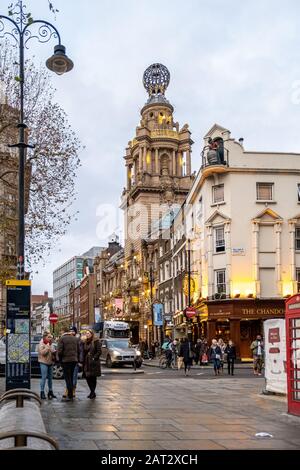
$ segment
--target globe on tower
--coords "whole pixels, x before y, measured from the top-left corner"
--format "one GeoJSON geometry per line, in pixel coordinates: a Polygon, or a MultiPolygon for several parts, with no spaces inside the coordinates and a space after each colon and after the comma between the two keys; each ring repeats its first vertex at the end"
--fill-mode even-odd
{"type": "Polygon", "coordinates": [[[149,95],[149,96],[162,94],[163,96],[169,84],[170,80],[170,73],[166,66],[160,63],[156,63],[149,66],[145,71],[143,77],[143,84],[149,95]]]}

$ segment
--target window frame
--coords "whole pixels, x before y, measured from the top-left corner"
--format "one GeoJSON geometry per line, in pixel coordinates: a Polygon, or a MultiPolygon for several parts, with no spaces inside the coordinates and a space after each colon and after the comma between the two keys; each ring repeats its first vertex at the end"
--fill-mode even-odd
{"type": "Polygon", "coordinates": [[[214,185],[212,187],[212,204],[220,204],[225,202],[225,192],[224,183],[216,185],[214,185]],[[223,199],[221,200],[216,200],[215,195],[215,190],[218,188],[223,188],[223,199]]]}
{"type": "Polygon", "coordinates": [[[219,269],[215,270],[215,294],[226,294],[226,268],[221,268],[223,269],[219,269]],[[218,283],[218,275],[222,273],[223,275],[224,273],[224,278],[223,283],[218,283]],[[218,286],[223,286],[223,290],[220,290],[218,286]]]}
{"type": "Polygon", "coordinates": [[[274,200],[274,183],[272,182],[256,182],[256,201],[259,202],[273,202],[274,200]],[[271,189],[271,198],[267,199],[259,198],[259,189],[262,185],[269,186],[271,189]]]}
{"type": "Polygon", "coordinates": [[[222,226],[220,226],[214,227],[214,254],[225,253],[226,251],[225,232],[225,228],[223,224],[222,226]],[[217,240],[217,232],[220,230],[224,231],[223,232],[223,239],[221,239],[217,240]],[[221,245],[217,246],[217,242],[223,241],[223,245],[221,245]],[[222,251],[220,248],[222,248],[223,247],[222,251]]]}
{"type": "Polygon", "coordinates": [[[300,252],[300,225],[295,227],[295,250],[296,252],[300,252]],[[297,240],[299,240],[299,246],[297,249],[297,240]],[[299,231],[299,235],[297,238],[297,231],[299,231]]]}

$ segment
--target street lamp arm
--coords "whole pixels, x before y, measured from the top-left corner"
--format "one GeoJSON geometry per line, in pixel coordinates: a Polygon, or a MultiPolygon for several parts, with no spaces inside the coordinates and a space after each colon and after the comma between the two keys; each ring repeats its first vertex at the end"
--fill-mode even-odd
{"type": "Polygon", "coordinates": [[[31,39],[36,38],[39,42],[44,43],[48,42],[52,37],[58,39],[58,44],[61,45],[61,38],[59,33],[56,27],[51,23],[44,20],[34,20],[26,25],[23,30],[22,34],[26,38],[25,43],[26,48],[27,42],[31,39]],[[32,35],[30,30],[29,28],[35,24],[40,24],[40,26],[38,30],[38,34],[34,35],[32,35]]]}
{"type": "Polygon", "coordinates": [[[22,34],[21,30],[18,24],[11,18],[4,15],[0,15],[0,38],[4,38],[6,34],[11,36],[19,43],[16,33],[18,34],[19,38],[19,40],[22,34]],[[12,32],[5,31],[5,25],[3,21],[4,20],[6,20],[12,24],[13,26],[12,32]]]}

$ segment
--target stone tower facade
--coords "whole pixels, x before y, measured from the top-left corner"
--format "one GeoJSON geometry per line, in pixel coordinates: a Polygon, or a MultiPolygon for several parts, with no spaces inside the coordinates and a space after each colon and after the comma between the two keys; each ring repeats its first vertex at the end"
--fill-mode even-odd
{"type": "Polygon", "coordinates": [[[193,179],[191,172],[191,147],[193,143],[187,123],[180,129],[179,123],[174,121],[173,113],[174,109],[164,95],[170,79],[169,70],[161,64],[153,64],[144,72],[143,83],[149,95],[148,101],[141,110],[141,119],[134,138],[127,144],[125,160],[127,178],[126,187],[123,191],[121,207],[124,211],[125,235],[125,258],[126,282],[124,292],[126,320],[139,321],[141,338],[145,339],[147,323],[151,317],[151,311],[150,302],[146,300],[145,288],[149,271],[149,258],[154,264],[154,270],[157,266],[154,251],[145,257],[145,246],[154,223],[174,206],[181,205],[189,192],[193,179]]]}

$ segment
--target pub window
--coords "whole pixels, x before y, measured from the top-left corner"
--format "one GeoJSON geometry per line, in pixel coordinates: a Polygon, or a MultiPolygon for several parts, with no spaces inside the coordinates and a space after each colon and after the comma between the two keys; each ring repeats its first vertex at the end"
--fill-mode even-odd
{"type": "Polygon", "coordinates": [[[224,202],[224,184],[219,185],[213,186],[212,191],[213,189],[213,204],[218,204],[216,203],[224,202]]]}
{"type": "Polygon", "coordinates": [[[224,269],[220,270],[216,270],[215,272],[216,280],[216,293],[223,294],[221,293],[226,293],[226,270],[224,269]]]}
{"type": "Polygon", "coordinates": [[[221,252],[225,252],[225,244],[224,227],[218,227],[214,229],[215,235],[215,252],[217,253],[221,252]]]}
{"type": "Polygon", "coordinates": [[[295,249],[296,251],[300,251],[300,226],[295,228],[295,249]]]}
{"type": "Polygon", "coordinates": [[[272,201],[273,199],[273,194],[274,184],[272,183],[257,183],[257,201],[272,201]]]}
{"type": "Polygon", "coordinates": [[[297,288],[297,293],[300,293],[300,268],[297,268],[296,271],[297,288]]]}

